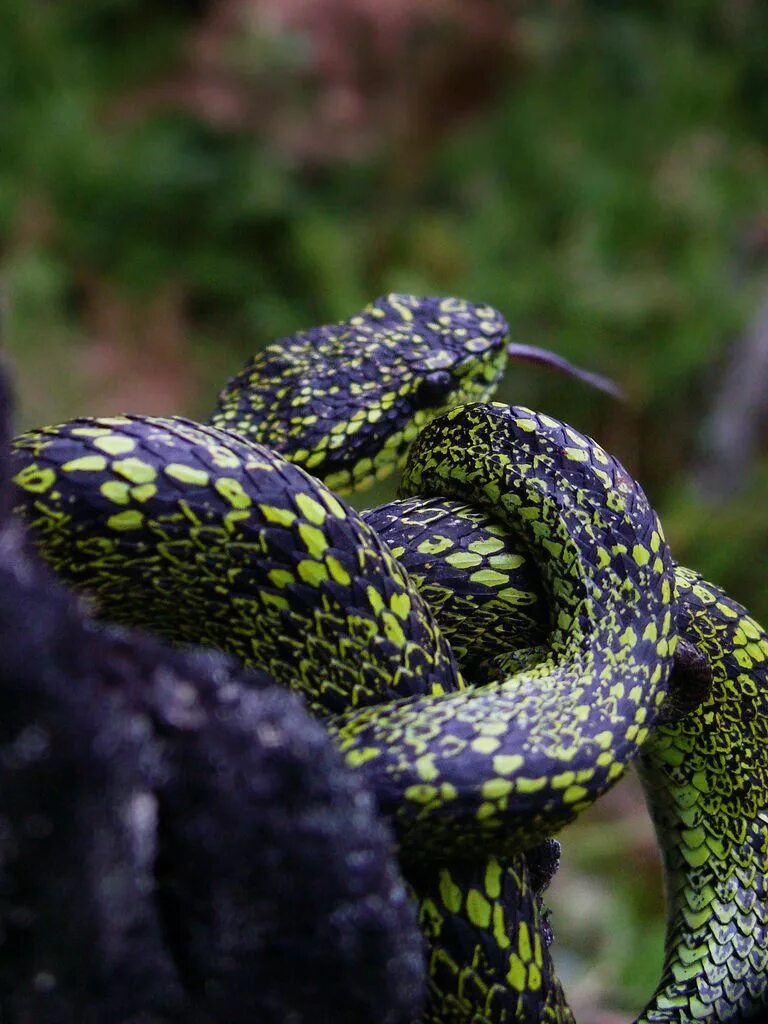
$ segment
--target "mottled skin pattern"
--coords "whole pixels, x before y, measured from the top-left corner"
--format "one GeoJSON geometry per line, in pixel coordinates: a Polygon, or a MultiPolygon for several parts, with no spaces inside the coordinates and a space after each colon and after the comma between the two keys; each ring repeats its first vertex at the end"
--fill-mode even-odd
{"type": "MultiPolygon", "coordinates": [[[[558,610],[552,663],[534,672],[477,690],[465,701],[441,664],[426,688],[432,693],[377,709],[381,722],[351,712],[333,722],[347,756],[373,783],[381,804],[392,813],[408,855],[436,858],[465,848],[477,861],[480,848],[515,853],[570,818],[618,778],[647,731],[648,707],[661,699],[671,660],[669,598],[669,562],[654,514],[622,469],[599,448],[556,421],[499,406],[475,406],[445,417],[431,428],[433,451],[427,468],[438,468],[437,451],[455,472],[455,430],[468,431],[477,445],[493,443],[502,472],[484,480],[481,491],[495,503],[502,501],[543,565],[556,558],[546,579],[558,610]],[[597,536],[610,535],[616,549],[602,567],[605,590],[601,597],[590,566],[600,560],[597,536]],[[582,489],[608,494],[595,524],[589,507],[576,501],[582,489]],[[543,699],[547,726],[538,733],[533,720],[543,699]],[[598,597],[601,603],[597,642],[583,631],[595,629],[598,597]],[[570,705],[544,698],[556,691],[571,697],[570,705]],[[603,673],[606,686],[591,686],[595,669],[603,673]],[[534,463],[540,471],[536,480],[526,472],[534,463]],[[447,431],[442,450],[435,440],[447,431]]],[[[177,609],[185,622],[196,620],[210,642],[218,586],[231,598],[225,635],[238,634],[238,613],[247,634],[265,614],[255,566],[242,564],[243,551],[257,554],[276,598],[301,584],[314,599],[323,583],[331,587],[322,602],[325,630],[314,629],[336,657],[330,638],[347,639],[349,626],[339,627],[330,604],[334,585],[350,587],[340,542],[329,522],[342,506],[297,468],[234,435],[189,423],[122,417],[26,434],[18,443],[16,480],[30,501],[21,508],[55,566],[82,583],[84,573],[109,614],[133,615],[156,623],[177,609]],[[192,590],[192,620],[176,596],[192,590]],[[196,593],[201,579],[212,595],[196,593]],[[293,558],[291,570],[274,558],[293,558]],[[290,521],[296,532],[286,534],[286,510],[290,521]]],[[[559,1004],[559,989],[549,983],[536,902],[526,888],[523,858],[504,866],[505,891],[479,886],[468,885],[467,868],[451,869],[439,890],[441,914],[467,918],[474,952],[469,978],[456,978],[459,997],[469,999],[488,970],[479,960],[486,948],[504,959],[503,986],[486,998],[490,1020],[504,1020],[493,1001],[515,998],[515,1014],[528,1013],[538,991],[559,1004]],[[507,891],[511,885],[529,907],[526,928],[516,927],[507,891]],[[487,925],[495,918],[510,946],[491,940],[487,925]]],[[[370,641],[381,633],[403,645],[404,665],[385,674],[386,680],[422,667],[424,646],[410,643],[406,628],[421,636],[430,616],[414,609],[415,599],[364,584],[357,614],[365,613],[372,628],[360,632],[370,641]]],[[[274,646],[274,634],[288,632],[291,601],[279,602],[266,657],[274,646]]],[[[308,627],[300,613],[288,640],[308,627]]],[[[391,588],[392,566],[387,564],[383,585],[391,588]]],[[[298,662],[288,657],[275,670],[298,662]]],[[[250,660],[259,663],[255,643],[250,660]]]]}
{"type": "MultiPolygon", "coordinates": [[[[768,636],[746,610],[721,590],[684,567],[676,567],[675,582],[679,600],[678,633],[702,651],[713,670],[711,693],[680,722],[660,724],[653,728],[637,762],[665,859],[669,907],[664,973],[657,990],[639,1021],[648,1024],[663,1022],[730,1022],[762,1019],[768,1008],[768,880],[765,873],[768,856],[768,636]]],[[[424,554],[442,546],[446,522],[455,526],[453,553],[458,560],[479,554],[475,572],[491,568],[491,558],[502,556],[515,563],[515,590],[521,594],[525,612],[523,631],[512,639],[523,646],[539,646],[547,637],[549,610],[540,597],[541,582],[527,553],[497,518],[483,517],[453,501],[436,499],[429,503],[430,515],[423,515],[413,500],[397,501],[365,514],[384,539],[396,544],[405,529],[410,543],[397,554],[425,594],[437,594],[454,583],[441,558],[424,554]]],[[[468,604],[466,619],[448,616],[456,650],[471,644],[483,620],[483,595],[479,593],[476,621],[468,604]]],[[[434,605],[439,625],[451,596],[442,595],[434,605]]],[[[493,673],[496,659],[490,658],[483,667],[493,673]]]]}
{"type": "MultiPolygon", "coordinates": [[[[344,323],[303,332],[268,346],[223,390],[212,422],[219,426],[233,428],[297,461],[340,493],[366,488],[374,479],[384,479],[404,458],[407,447],[423,424],[446,408],[468,400],[489,398],[502,375],[507,324],[496,310],[452,298],[441,299],[392,294],[379,299],[344,323]]],[[[455,652],[475,681],[483,680],[473,672],[479,661],[468,649],[455,652]]],[[[484,624],[489,644],[495,609],[489,608],[484,624]]],[[[462,1021],[472,1019],[466,999],[460,999],[462,1021]]],[[[515,876],[522,883],[528,875],[524,857],[515,876]]],[[[440,1006],[441,1019],[448,1019],[448,1006],[440,1006]]],[[[459,616],[461,600],[451,602],[459,616]]],[[[530,1020],[538,1019],[541,1014],[531,1009],[530,1020]]]]}
{"type": "Polygon", "coordinates": [[[499,383],[507,358],[504,345],[509,327],[496,309],[453,298],[422,298],[401,293],[383,296],[344,322],[303,331],[264,347],[223,390],[211,422],[220,428],[233,429],[281,454],[310,471],[338,493],[361,489],[389,475],[399,465],[422,426],[448,407],[489,397],[499,383]]]}
{"type": "Polygon", "coordinates": [[[768,692],[768,635],[743,607],[697,575],[681,568],[676,573],[681,602],[680,633],[694,641],[713,667],[713,686],[709,699],[677,725],[662,725],[653,735],[641,758],[640,768],[665,859],[669,905],[664,972],[657,993],[642,1017],[642,1022],[759,1020],[768,1017],[768,692]]]}
{"type": "MultiPolygon", "coordinates": [[[[393,295],[379,300],[349,323],[285,339],[260,355],[224,392],[215,419],[277,446],[290,458],[310,459],[315,474],[333,474],[353,435],[359,463],[348,472],[349,488],[344,487],[346,473],[335,471],[335,484],[345,489],[367,485],[374,474],[381,478],[401,459],[405,445],[425,419],[469,397],[483,397],[492,390],[499,376],[506,325],[498,312],[453,299],[440,300],[393,295]],[[320,399],[319,414],[307,410],[308,393],[320,399]],[[388,385],[399,377],[396,393],[388,385]],[[247,379],[248,392],[243,394],[240,385],[247,379]],[[334,420],[326,418],[330,404],[334,420]],[[367,325],[375,324],[373,338],[367,325]],[[231,420],[233,406],[239,418],[231,420]],[[386,363],[397,363],[391,372],[386,363]]],[[[424,900],[423,908],[429,907],[431,957],[441,961],[440,987],[433,984],[427,1019],[442,1020],[459,1012],[463,1020],[508,1020],[519,1013],[521,976],[533,985],[526,1006],[527,1019],[571,1020],[559,986],[555,981],[548,952],[549,929],[539,930],[542,918],[539,896],[530,883],[530,857],[517,854],[513,863],[503,869],[513,881],[499,887],[493,870],[465,879],[465,904],[456,911],[456,895],[464,868],[456,869],[449,889],[443,885],[433,900],[424,900]],[[484,929],[469,920],[480,896],[491,909],[498,949],[486,968],[484,929]],[[510,885],[518,886],[514,909],[523,913],[529,929],[517,944],[518,928],[506,902],[510,885]],[[463,960],[453,961],[447,949],[458,947],[463,960]],[[478,991],[493,991],[493,998],[477,1002],[478,991]],[[518,950],[511,976],[508,958],[518,950]],[[449,906],[439,895],[450,891],[449,906]]],[[[173,634],[191,639],[210,633],[207,614],[186,590],[182,606],[172,593],[177,621],[189,620],[173,634]]],[[[119,499],[149,497],[153,483],[130,463],[122,462],[122,478],[110,492],[119,499]]],[[[163,617],[150,615],[150,626],[163,617]]],[[[209,573],[203,564],[202,577],[207,582],[209,573]]],[[[303,636],[311,643],[312,629],[303,636]]],[[[219,608],[219,599],[208,607],[219,608]]]]}
{"type": "Polygon", "coordinates": [[[559,846],[551,840],[534,850],[505,859],[491,858],[474,864],[464,863],[438,872],[411,872],[413,884],[419,895],[419,922],[428,943],[430,1001],[422,1024],[495,1024],[499,1022],[545,1022],[549,1024],[570,1024],[574,1022],[555,972],[549,950],[551,933],[539,895],[556,869],[559,846]]]}

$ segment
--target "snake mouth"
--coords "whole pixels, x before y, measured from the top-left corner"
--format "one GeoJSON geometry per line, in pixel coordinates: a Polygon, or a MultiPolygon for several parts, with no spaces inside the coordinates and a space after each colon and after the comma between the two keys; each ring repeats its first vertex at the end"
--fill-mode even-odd
{"type": "Polygon", "coordinates": [[[602,391],[618,401],[625,401],[626,397],[624,392],[618,384],[610,378],[578,367],[552,352],[538,347],[519,343],[512,342],[507,345],[507,355],[510,360],[526,361],[541,364],[560,373],[577,379],[590,386],[602,391]]]}

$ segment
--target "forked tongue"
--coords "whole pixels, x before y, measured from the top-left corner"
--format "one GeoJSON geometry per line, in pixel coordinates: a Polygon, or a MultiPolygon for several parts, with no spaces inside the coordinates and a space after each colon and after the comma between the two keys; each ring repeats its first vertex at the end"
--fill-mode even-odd
{"type": "Polygon", "coordinates": [[[507,353],[510,359],[538,363],[556,371],[577,379],[610,395],[617,400],[624,400],[625,396],[619,385],[608,377],[579,368],[560,356],[539,347],[512,342],[507,345],[507,353]]]}

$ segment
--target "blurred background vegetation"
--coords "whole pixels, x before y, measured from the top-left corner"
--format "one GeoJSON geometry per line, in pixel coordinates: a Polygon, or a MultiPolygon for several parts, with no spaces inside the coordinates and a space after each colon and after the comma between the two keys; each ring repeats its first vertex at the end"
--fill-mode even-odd
{"type": "MultiPolygon", "coordinates": [[[[6,301],[6,340],[18,377],[20,425],[122,410],[206,415],[220,386],[260,344],[296,329],[345,317],[389,289],[453,294],[493,304],[507,314],[516,340],[551,347],[582,365],[613,375],[628,393],[625,406],[529,367],[510,366],[502,398],[552,411],[598,437],[640,476],[661,513],[676,553],[767,618],[766,557],[768,326],[768,6],[756,0],[563,0],[539,3],[447,0],[62,0],[0,0],[0,269],[6,301]]],[[[663,914],[654,844],[635,789],[626,785],[565,836],[567,857],[553,889],[560,963],[578,1011],[592,1021],[626,1019],[650,992],[660,964],[663,914]]]]}

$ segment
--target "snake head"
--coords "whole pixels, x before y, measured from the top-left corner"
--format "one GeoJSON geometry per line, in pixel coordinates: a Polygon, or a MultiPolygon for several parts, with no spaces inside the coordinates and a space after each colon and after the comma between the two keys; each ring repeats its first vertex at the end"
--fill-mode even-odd
{"type": "Polygon", "coordinates": [[[459,299],[391,294],[377,300],[345,321],[300,332],[267,346],[222,390],[212,424],[234,431],[276,450],[341,493],[362,489],[386,477],[403,462],[410,445],[427,421],[467,402],[485,401],[492,396],[510,359],[534,359],[578,376],[581,371],[537,348],[508,345],[508,326],[502,315],[492,307],[459,299]]]}
{"type": "Polygon", "coordinates": [[[403,460],[409,445],[426,422],[456,405],[490,396],[499,382],[506,362],[507,321],[493,308],[457,299],[391,294],[377,300],[345,321],[303,331],[266,346],[223,390],[211,422],[271,447],[341,492],[360,489],[390,474],[403,460]]]}

